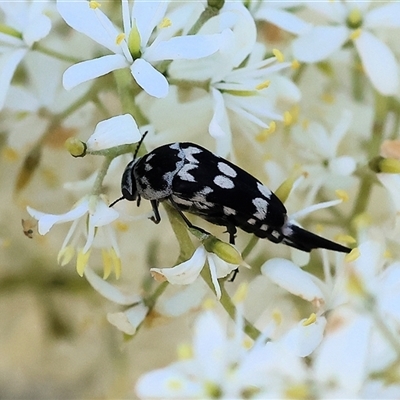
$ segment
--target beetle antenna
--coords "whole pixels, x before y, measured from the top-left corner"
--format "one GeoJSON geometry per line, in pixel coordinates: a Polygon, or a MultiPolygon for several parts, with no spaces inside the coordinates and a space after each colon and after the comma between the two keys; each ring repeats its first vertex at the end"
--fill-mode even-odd
{"type": "Polygon", "coordinates": [[[141,146],[145,138],[149,132],[150,131],[146,131],[142,136],[139,142],[138,143],[134,153],[133,159],[136,159],[136,157],[141,146]]]}
{"type": "Polygon", "coordinates": [[[112,202],[109,206],[110,208],[112,207],[118,202],[126,198],[123,196],[121,196],[121,197],[112,202]]]}

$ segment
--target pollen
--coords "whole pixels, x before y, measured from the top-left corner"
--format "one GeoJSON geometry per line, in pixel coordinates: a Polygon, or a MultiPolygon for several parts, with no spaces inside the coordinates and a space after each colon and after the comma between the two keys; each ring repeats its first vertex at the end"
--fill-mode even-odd
{"type": "Polygon", "coordinates": [[[116,44],[119,45],[120,45],[123,40],[125,39],[126,35],[123,33],[121,33],[117,35],[116,40],[116,44]]]}
{"type": "Polygon", "coordinates": [[[293,123],[294,119],[293,115],[288,111],[285,111],[283,115],[283,118],[284,126],[289,126],[293,123]]]}
{"type": "Polygon", "coordinates": [[[301,124],[303,129],[306,130],[308,130],[310,123],[311,122],[307,119],[304,119],[301,124]]]}
{"type": "Polygon", "coordinates": [[[360,252],[358,248],[353,248],[350,253],[348,253],[345,257],[345,261],[348,262],[352,262],[358,259],[361,253],[360,252]]]}
{"type": "Polygon", "coordinates": [[[359,28],[354,30],[353,30],[350,35],[349,38],[352,40],[356,40],[360,36],[362,31],[361,28],[359,28]]]}
{"type": "Polygon", "coordinates": [[[216,305],[214,300],[210,298],[208,298],[203,302],[202,306],[204,310],[210,310],[215,309],[215,307],[216,305]]]}
{"type": "Polygon", "coordinates": [[[126,223],[119,221],[118,220],[115,224],[115,227],[118,231],[123,232],[127,232],[129,229],[128,223],[127,225],[126,223]]]}
{"type": "Polygon", "coordinates": [[[169,389],[178,391],[179,390],[182,388],[182,382],[181,382],[176,379],[171,379],[168,383],[168,387],[169,389]]]}
{"type": "Polygon", "coordinates": [[[178,358],[181,360],[187,360],[192,358],[193,356],[193,348],[188,344],[182,344],[180,345],[179,345],[177,350],[178,354],[178,358]]]}
{"type": "Polygon", "coordinates": [[[299,61],[295,59],[294,59],[291,64],[291,68],[295,70],[300,68],[301,65],[299,61]]]}
{"type": "Polygon", "coordinates": [[[272,313],[272,318],[274,322],[277,326],[281,325],[283,319],[281,311],[277,309],[274,309],[272,313]]]}
{"type": "Polygon", "coordinates": [[[284,57],[283,53],[279,50],[275,48],[275,49],[272,50],[273,55],[275,56],[278,62],[282,62],[284,61],[284,57]]]}
{"type": "Polygon", "coordinates": [[[91,251],[90,250],[84,253],[83,250],[80,250],[77,255],[77,259],[76,268],[78,274],[82,277],[84,273],[84,271],[87,265],[90,255],[91,251]]]}
{"type": "Polygon", "coordinates": [[[240,303],[243,303],[247,296],[248,290],[248,286],[247,282],[242,282],[239,286],[232,298],[233,303],[236,305],[240,303]]]}
{"type": "Polygon", "coordinates": [[[352,236],[350,235],[338,234],[340,235],[336,235],[335,238],[336,241],[348,244],[354,244],[356,243],[356,239],[352,236]]]}
{"type": "Polygon", "coordinates": [[[292,385],[285,390],[284,397],[288,399],[299,400],[307,399],[311,398],[310,390],[308,388],[306,384],[300,383],[292,385]]]}
{"type": "Polygon", "coordinates": [[[347,202],[349,200],[349,196],[347,192],[346,191],[342,189],[339,189],[335,191],[335,193],[339,199],[343,201],[343,202],[347,202]]]}
{"type": "Polygon", "coordinates": [[[312,313],[309,317],[309,318],[303,321],[302,325],[304,326],[308,326],[316,322],[317,318],[317,317],[315,313],[312,313]]]}
{"type": "Polygon", "coordinates": [[[393,258],[393,254],[389,251],[391,250],[386,249],[384,252],[383,256],[385,259],[389,259],[393,258]]]}
{"type": "Polygon", "coordinates": [[[271,82],[270,80],[265,80],[265,81],[261,83],[256,86],[256,90],[261,90],[269,87],[269,86],[271,82]]]}
{"type": "Polygon", "coordinates": [[[89,1],[89,7],[92,9],[96,9],[101,7],[101,4],[99,2],[92,0],[93,1],[89,1]]]}
{"type": "Polygon", "coordinates": [[[321,98],[325,103],[329,104],[333,104],[335,101],[335,96],[328,92],[326,92],[322,94],[321,98]]]}
{"type": "Polygon", "coordinates": [[[59,252],[57,256],[57,261],[60,266],[64,266],[70,262],[74,256],[75,254],[75,249],[71,246],[67,246],[62,249],[59,252]]]}
{"type": "Polygon", "coordinates": [[[11,162],[17,161],[19,159],[19,155],[17,151],[10,147],[4,147],[2,151],[2,156],[6,161],[11,162]]]}
{"type": "Polygon", "coordinates": [[[371,225],[371,219],[370,215],[366,213],[363,213],[358,215],[354,218],[353,219],[352,223],[354,227],[358,230],[361,230],[367,228],[371,225]]]}
{"type": "Polygon", "coordinates": [[[166,28],[171,26],[172,24],[171,20],[169,18],[165,18],[160,22],[159,27],[160,28],[166,28]]]}
{"type": "Polygon", "coordinates": [[[271,135],[271,134],[275,132],[276,128],[276,123],[273,121],[271,121],[269,127],[260,131],[255,137],[256,141],[261,142],[263,142],[267,140],[271,135]]]}
{"type": "Polygon", "coordinates": [[[103,279],[106,280],[109,276],[111,272],[112,268],[112,262],[111,257],[107,249],[102,249],[101,254],[102,252],[103,266],[103,279]]]}
{"type": "Polygon", "coordinates": [[[348,276],[347,285],[346,284],[347,289],[351,294],[361,296],[365,296],[366,294],[366,290],[364,283],[360,277],[357,273],[352,267],[348,272],[349,272],[348,276]]]}

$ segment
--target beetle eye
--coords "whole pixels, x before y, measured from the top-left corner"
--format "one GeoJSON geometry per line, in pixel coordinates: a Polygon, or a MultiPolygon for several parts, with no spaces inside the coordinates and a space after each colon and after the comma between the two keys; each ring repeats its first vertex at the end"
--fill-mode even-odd
{"type": "Polygon", "coordinates": [[[121,190],[123,197],[124,198],[129,201],[133,201],[136,200],[138,194],[136,182],[133,175],[133,171],[135,163],[136,160],[132,160],[127,166],[123,174],[121,182],[121,190]]]}

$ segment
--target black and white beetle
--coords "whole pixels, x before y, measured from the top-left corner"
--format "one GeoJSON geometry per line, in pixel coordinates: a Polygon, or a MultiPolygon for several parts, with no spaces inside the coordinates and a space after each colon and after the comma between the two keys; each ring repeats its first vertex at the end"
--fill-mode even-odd
{"type": "Polygon", "coordinates": [[[178,142],[160,146],[142,157],[136,158],[136,154],[144,137],[139,143],[133,159],[127,166],[123,174],[121,185],[122,197],[113,202],[110,207],[120,200],[137,201],[138,207],[142,198],[150,201],[155,215],[151,218],[156,224],[161,221],[158,209],[160,202],[167,201],[178,211],[188,226],[202,230],[191,223],[183,213],[188,212],[198,216],[214,224],[227,227],[230,243],[234,244],[237,227],[260,238],[266,238],[275,243],[282,243],[307,252],[315,248],[323,248],[335,251],[349,253],[351,249],[321,237],[303,229],[289,221],[285,207],[276,195],[254,177],[236,165],[198,145],[187,142],[178,142]]]}

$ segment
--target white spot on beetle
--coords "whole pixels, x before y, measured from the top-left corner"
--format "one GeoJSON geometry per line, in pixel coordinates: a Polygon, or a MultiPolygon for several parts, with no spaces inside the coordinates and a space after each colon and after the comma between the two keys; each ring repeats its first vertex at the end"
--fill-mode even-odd
{"type": "Polygon", "coordinates": [[[267,231],[269,227],[267,226],[269,225],[264,224],[260,226],[260,230],[265,231],[267,231]]]}
{"type": "Polygon", "coordinates": [[[218,186],[224,189],[230,189],[234,188],[234,183],[232,180],[225,176],[221,175],[217,175],[214,179],[213,182],[218,186]]]}
{"type": "Polygon", "coordinates": [[[247,223],[250,225],[255,225],[256,221],[257,223],[256,219],[252,218],[251,218],[247,220],[247,223]]]}
{"type": "Polygon", "coordinates": [[[156,155],[153,153],[149,153],[146,157],[145,161],[148,162],[156,155]]]}
{"type": "Polygon", "coordinates": [[[207,186],[205,186],[205,187],[198,192],[198,193],[203,195],[206,196],[208,194],[213,192],[214,191],[211,187],[207,186]]]}
{"type": "Polygon", "coordinates": [[[176,142],[172,144],[168,147],[171,149],[176,150],[180,150],[180,146],[178,142],[176,142]]]}
{"type": "Polygon", "coordinates": [[[224,206],[223,205],[223,210],[224,214],[228,216],[231,215],[236,215],[236,210],[232,208],[224,206]]]}
{"type": "Polygon", "coordinates": [[[270,189],[269,189],[265,186],[259,182],[257,182],[257,187],[260,193],[266,197],[266,198],[270,198],[271,194],[272,193],[270,189]]]}
{"type": "Polygon", "coordinates": [[[192,203],[194,202],[180,198],[174,195],[172,195],[172,197],[173,201],[177,204],[183,205],[189,207],[190,207],[194,204],[192,203]]]}
{"type": "Polygon", "coordinates": [[[190,164],[184,164],[182,168],[179,170],[178,175],[179,176],[181,180],[186,181],[192,182],[196,182],[194,176],[189,173],[190,170],[198,168],[198,165],[190,164]]]}
{"type": "Polygon", "coordinates": [[[195,158],[192,156],[195,154],[197,154],[202,152],[202,150],[196,147],[192,146],[189,147],[181,150],[184,152],[184,153],[186,160],[190,162],[191,163],[197,164],[200,162],[195,158]]]}
{"type": "Polygon", "coordinates": [[[256,208],[256,212],[253,214],[255,218],[259,219],[260,220],[264,220],[266,217],[268,205],[268,203],[265,199],[257,197],[258,198],[254,198],[252,202],[256,208]]]}
{"type": "Polygon", "coordinates": [[[231,167],[227,164],[223,162],[218,162],[217,166],[220,172],[228,176],[233,178],[237,176],[237,172],[231,167]]]}

